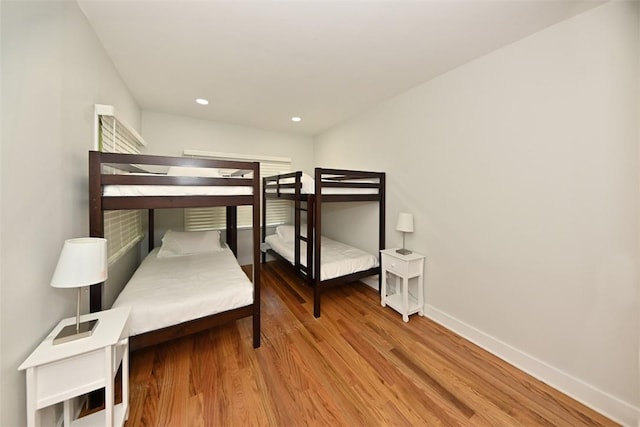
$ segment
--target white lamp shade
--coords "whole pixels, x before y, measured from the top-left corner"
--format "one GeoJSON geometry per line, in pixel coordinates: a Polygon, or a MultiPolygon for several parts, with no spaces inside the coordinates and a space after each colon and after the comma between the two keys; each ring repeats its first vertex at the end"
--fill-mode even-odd
{"type": "Polygon", "coordinates": [[[90,285],[102,282],[107,279],[107,240],[103,238],[78,238],[66,240],[62,249],[51,283],[51,287],[66,288],[72,288],[90,285]]]}
{"type": "Polygon", "coordinates": [[[399,213],[396,228],[398,231],[405,232],[414,232],[414,224],[413,215],[408,213],[399,213]]]}

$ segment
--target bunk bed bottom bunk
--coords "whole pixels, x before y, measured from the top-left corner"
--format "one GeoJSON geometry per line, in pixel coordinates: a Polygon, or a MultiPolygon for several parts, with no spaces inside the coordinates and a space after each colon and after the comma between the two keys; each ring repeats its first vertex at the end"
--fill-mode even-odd
{"type": "MultiPolygon", "coordinates": [[[[344,276],[378,267],[378,258],[373,255],[361,250],[323,236],[322,237],[322,260],[320,280],[324,281],[344,276]]],[[[291,264],[295,264],[294,251],[294,242],[285,240],[276,234],[265,237],[265,242],[269,245],[271,249],[277,253],[291,264]]],[[[300,262],[306,268],[307,251],[305,242],[301,242],[300,249],[300,262]]]]}
{"type": "Polygon", "coordinates": [[[296,270],[298,274],[304,277],[309,285],[313,287],[314,295],[314,317],[320,317],[320,294],[322,290],[335,286],[354,282],[360,279],[378,274],[380,273],[378,257],[361,250],[323,236],[321,241],[322,247],[322,263],[320,271],[321,280],[315,280],[312,273],[307,275],[306,260],[306,242],[301,242],[300,267],[296,269],[294,255],[294,241],[290,238],[293,226],[284,225],[277,227],[276,234],[265,237],[265,242],[269,247],[267,251],[296,270]]]}
{"type": "MultiPolygon", "coordinates": [[[[130,321],[130,347],[134,350],[205,330],[215,326],[241,318],[254,315],[254,287],[237,262],[231,250],[227,248],[209,252],[167,257],[162,257],[162,247],[152,251],[143,261],[114,303],[113,307],[129,306],[131,310],[130,321]]],[[[254,335],[254,348],[257,339],[254,335]]]]}

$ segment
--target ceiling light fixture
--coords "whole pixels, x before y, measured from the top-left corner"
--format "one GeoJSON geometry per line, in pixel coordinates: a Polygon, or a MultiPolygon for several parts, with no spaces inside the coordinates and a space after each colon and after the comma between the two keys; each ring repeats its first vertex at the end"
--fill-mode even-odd
{"type": "Polygon", "coordinates": [[[210,102],[206,99],[202,98],[198,98],[194,101],[198,104],[201,105],[208,105],[209,103],[210,102]]]}
{"type": "Polygon", "coordinates": [[[291,121],[296,122],[300,122],[302,120],[301,117],[295,116],[291,118],[291,121]]]}

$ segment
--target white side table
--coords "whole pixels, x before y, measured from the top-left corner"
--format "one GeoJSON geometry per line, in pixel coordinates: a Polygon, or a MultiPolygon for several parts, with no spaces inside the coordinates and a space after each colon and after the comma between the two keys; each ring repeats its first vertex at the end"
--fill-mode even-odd
{"type": "Polygon", "coordinates": [[[72,341],[53,345],[52,340],[64,326],[75,323],[76,317],[63,319],[24,362],[18,369],[26,371],[27,405],[27,426],[40,426],[39,409],[64,401],[64,426],[123,426],[128,416],[129,405],[128,388],[129,364],[128,329],[129,308],[119,308],[80,316],[82,321],[99,319],[92,336],[72,341]],[[101,388],[105,388],[105,409],[87,416],[73,420],[71,399],[101,388]],[[122,403],[114,406],[114,378],[122,362],[122,403]]]}
{"type": "Polygon", "coordinates": [[[402,314],[403,321],[408,323],[409,315],[416,313],[423,317],[424,293],[423,273],[425,256],[415,253],[404,255],[397,253],[395,248],[393,249],[385,249],[381,251],[381,272],[382,276],[381,305],[384,307],[388,305],[397,311],[402,314]],[[418,284],[418,294],[417,298],[409,295],[409,279],[417,278],[418,284]],[[394,294],[387,295],[387,274],[394,276],[396,285],[394,294]],[[400,284],[398,279],[402,279],[400,284]]]}

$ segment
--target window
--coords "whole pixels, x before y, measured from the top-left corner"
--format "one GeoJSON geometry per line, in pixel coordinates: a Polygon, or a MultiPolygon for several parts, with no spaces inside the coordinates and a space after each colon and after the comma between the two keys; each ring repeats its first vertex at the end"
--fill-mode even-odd
{"type": "MultiPolygon", "coordinates": [[[[291,160],[287,158],[260,156],[250,156],[234,154],[201,152],[197,151],[185,150],[184,154],[189,156],[215,158],[229,160],[252,161],[260,161],[261,178],[291,171],[291,160]]],[[[207,207],[205,208],[185,208],[184,213],[185,230],[190,231],[219,229],[226,229],[226,207],[207,207]]],[[[289,222],[291,206],[287,200],[270,200],[268,204],[267,217],[267,225],[275,225],[289,222]]],[[[238,227],[252,227],[252,206],[239,206],[237,212],[237,221],[238,227]]]]}
{"type": "MultiPolygon", "coordinates": [[[[137,132],[118,119],[112,106],[95,105],[97,134],[96,138],[98,150],[104,152],[131,153],[140,153],[141,149],[145,144],[137,132]]],[[[104,211],[104,236],[107,240],[108,248],[108,263],[112,264],[141,240],[143,236],[141,210],[121,210],[117,211],[104,211]]],[[[109,168],[102,173],[120,173],[115,169],[109,168]]]]}

